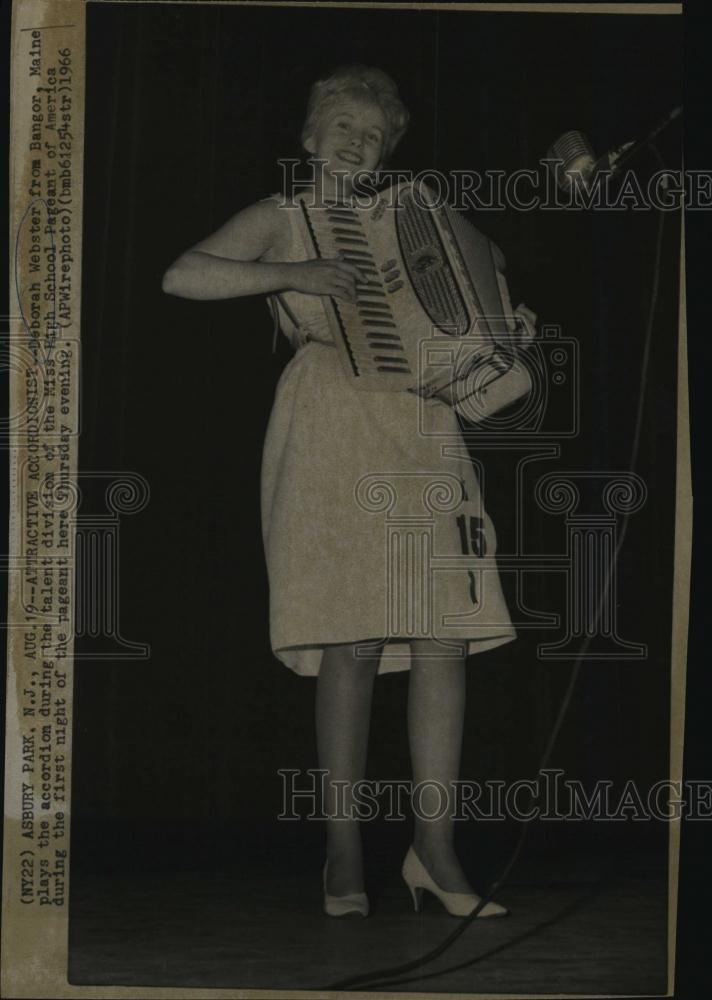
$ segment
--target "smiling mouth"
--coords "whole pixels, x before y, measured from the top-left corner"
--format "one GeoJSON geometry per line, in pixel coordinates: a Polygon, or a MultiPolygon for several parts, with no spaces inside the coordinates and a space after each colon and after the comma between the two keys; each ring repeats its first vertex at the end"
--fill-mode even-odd
{"type": "Polygon", "coordinates": [[[337,151],[337,156],[342,160],[351,164],[359,165],[363,162],[362,158],[357,154],[352,153],[347,151],[337,151]]]}

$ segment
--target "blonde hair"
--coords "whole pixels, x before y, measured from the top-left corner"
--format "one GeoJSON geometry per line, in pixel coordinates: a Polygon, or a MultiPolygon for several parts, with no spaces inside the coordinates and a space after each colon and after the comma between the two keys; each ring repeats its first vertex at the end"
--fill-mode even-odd
{"type": "Polygon", "coordinates": [[[389,157],[406,131],[410,115],[400,97],[395,82],[379,68],[356,64],[338,67],[328,78],[316,81],[312,86],[307,107],[307,114],[301,135],[302,144],[306,145],[307,140],[315,133],[323,116],[343,97],[361,98],[372,102],[380,108],[386,120],[387,127],[382,156],[383,162],[389,157]]]}

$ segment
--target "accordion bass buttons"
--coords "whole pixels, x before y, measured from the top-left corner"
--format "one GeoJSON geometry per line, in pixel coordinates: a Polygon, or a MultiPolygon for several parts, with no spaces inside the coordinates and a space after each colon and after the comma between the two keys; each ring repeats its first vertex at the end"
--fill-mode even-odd
{"type": "Polygon", "coordinates": [[[398,262],[394,259],[389,259],[379,268],[383,272],[386,290],[389,294],[403,287],[404,283],[400,278],[401,272],[398,267],[398,262]]]}

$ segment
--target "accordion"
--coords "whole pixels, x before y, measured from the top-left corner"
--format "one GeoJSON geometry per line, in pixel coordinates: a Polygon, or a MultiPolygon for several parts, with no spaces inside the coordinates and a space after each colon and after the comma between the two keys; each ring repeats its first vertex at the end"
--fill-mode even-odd
{"type": "Polygon", "coordinates": [[[339,257],[359,268],[355,302],[325,296],[324,300],[330,331],[340,353],[343,369],[356,388],[373,391],[408,391],[445,401],[467,420],[478,423],[529,393],[532,387],[529,370],[516,343],[514,323],[502,273],[503,256],[493,243],[455,211],[437,204],[428,187],[409,183],[390,186],[368,202],[310,204],[307,194],[297,195],[298,223],[306,249],[325,259],[339,257]]]}

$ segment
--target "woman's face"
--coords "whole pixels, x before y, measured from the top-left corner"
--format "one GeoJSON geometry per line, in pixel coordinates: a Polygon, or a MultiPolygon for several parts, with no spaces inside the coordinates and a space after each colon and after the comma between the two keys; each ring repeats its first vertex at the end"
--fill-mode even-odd
{"type": "Polygon", "coordinates": [[[326,161],[324,169],[330,174],[338,173],[343,177],[346,186],[350,187],[350,180],[356,172],[375,170],[381,162],[386,137],[387,123],[384,113],[377,105],[367,100],[344,97],[322,116],[315,132],[305,144],[308,151],[315,157],[326,161]]]}

